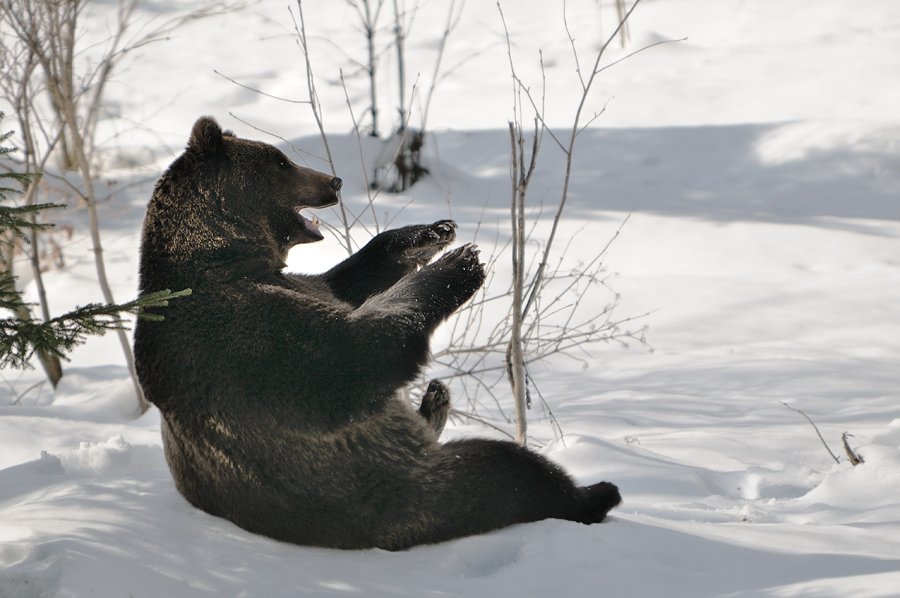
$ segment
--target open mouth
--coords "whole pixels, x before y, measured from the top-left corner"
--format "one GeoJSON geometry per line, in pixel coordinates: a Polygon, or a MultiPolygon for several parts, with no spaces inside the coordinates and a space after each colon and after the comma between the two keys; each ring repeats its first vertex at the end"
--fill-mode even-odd
{"type": "Polygon", "coordinates": [[[324,240],[324,235],[320,232],[321,220],[315,216],[308,218],[300,211],[305,207],[295,207],[294,211],[301,226],[300,235],[300,242],[314,242],[324,240]]]}
{"type": "Polygon", "coordinates": [[[304,203],[294,207],[293,211],[300,226],[297,235],[296,243],[304,243],[315,242],[323,240],[324,236],[320,230],[322,222],[317,216],[311,215],[308,217],[302,213],[304,210],[326,208],[337,204],[338,200],[336,198],[330,201],[326,200],[320,200],[312,202],[312,205],[304,203]]]}

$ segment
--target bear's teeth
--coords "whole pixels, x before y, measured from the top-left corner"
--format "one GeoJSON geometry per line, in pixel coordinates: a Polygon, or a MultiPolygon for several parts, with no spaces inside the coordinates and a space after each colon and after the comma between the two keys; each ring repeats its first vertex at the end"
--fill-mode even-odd
{"type": "Polygon", "coordinates": [[[317,228],[320,226],[321,222],[319,218],[315,216],[313,216],[311,220],[313,225],[317,228]]]}

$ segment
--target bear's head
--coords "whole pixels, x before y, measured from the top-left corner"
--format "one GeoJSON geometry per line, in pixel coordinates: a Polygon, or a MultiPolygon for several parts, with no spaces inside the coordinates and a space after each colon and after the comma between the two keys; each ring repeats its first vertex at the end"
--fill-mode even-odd
{"type": "Polygon", "coordinates": [[[323,240],[317,219],[309,219],[300,212],[304,209],[336,205],[342,182],[340,178],[296,165],[278,148],[262,142],[238,138],[229,131],[222,131],[216,121],[208,117],[200,117],[193,127],[185,154],[188,161],[211,168],[206,171],[215,176],[216,199],[221,203],[221,210],[228,218],[239,224],[265,228],[285,249],[297,244],[323,240]]]}
{"type": "Polygon", "coordinates": [[[154,290],[196,285],[204,273],[216,272],[223,277],[223,269],[239,273],[248,271],[283,268],[287,251],[296,244],[322,240],[317,220],[304,216],[300,210],[335,205],[339,200],[340,178],[295,165],[278,148],[265,143],[239,138],[227,131],[223,132],[213,118],[203,117],[195,122],[185,152],[172,163],[157,183],[147,210],[141,244],[141,288],[154,290]]]}

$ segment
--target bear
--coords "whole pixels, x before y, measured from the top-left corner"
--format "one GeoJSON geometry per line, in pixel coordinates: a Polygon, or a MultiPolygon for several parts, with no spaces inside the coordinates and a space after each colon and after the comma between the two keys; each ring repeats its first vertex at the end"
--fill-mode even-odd
{"type": "Polygon", "coordinates": [[[438,442],[451,404],[446,386],[437,379],[429,383],[418,411],[397,393],[414,382],[428,361],[431,332],[480,289],[485,276],[476,245],[466,243],[450,250],[458,226],[449,220],[382,231],[350,257],[320,275],[285,273],[285,256],[292,246],[323,240],[319,222],[302,211],[337,204],[342,179],[293,164],[277,147],[224,132],[213,118],[203,116],[194,123],[187,146],[158,180],[148,204],[141,239],[139,274],[141,295],[164,289],[192,289],[192,294],[153,312],[163,318],[139,318],[134,331],[135,367],[147,399],[159,409],[164,453],[178,491],[194,506],[255,533],[294,544],[345,549],[406,549],[548,518],[597,524],[621,501],[617,486],[607,482],[580,487],[557,464],[516,443],[485,438],[438,442]]]}

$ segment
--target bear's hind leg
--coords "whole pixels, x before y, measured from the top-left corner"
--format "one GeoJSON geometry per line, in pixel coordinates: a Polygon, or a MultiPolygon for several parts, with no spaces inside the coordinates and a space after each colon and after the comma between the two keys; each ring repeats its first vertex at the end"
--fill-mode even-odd
{"type": "Polygon", "coordinates": [[[429,475],[420,488],[415,513],[411,518],[416,524],[407,528],[402,540],[383,547],[396,549],[424,543],[435,543],[466,536],[484,533],[516,524],[555,518],[588,524],[602,521],[609,510],[621,502],[618,490],[613,484],[603,482],[587,487],[577,487],[563,469],[541,456],[512,442],[480,439],[470,439],[438,445],[439,449],[429,454],[429,475]]]}

